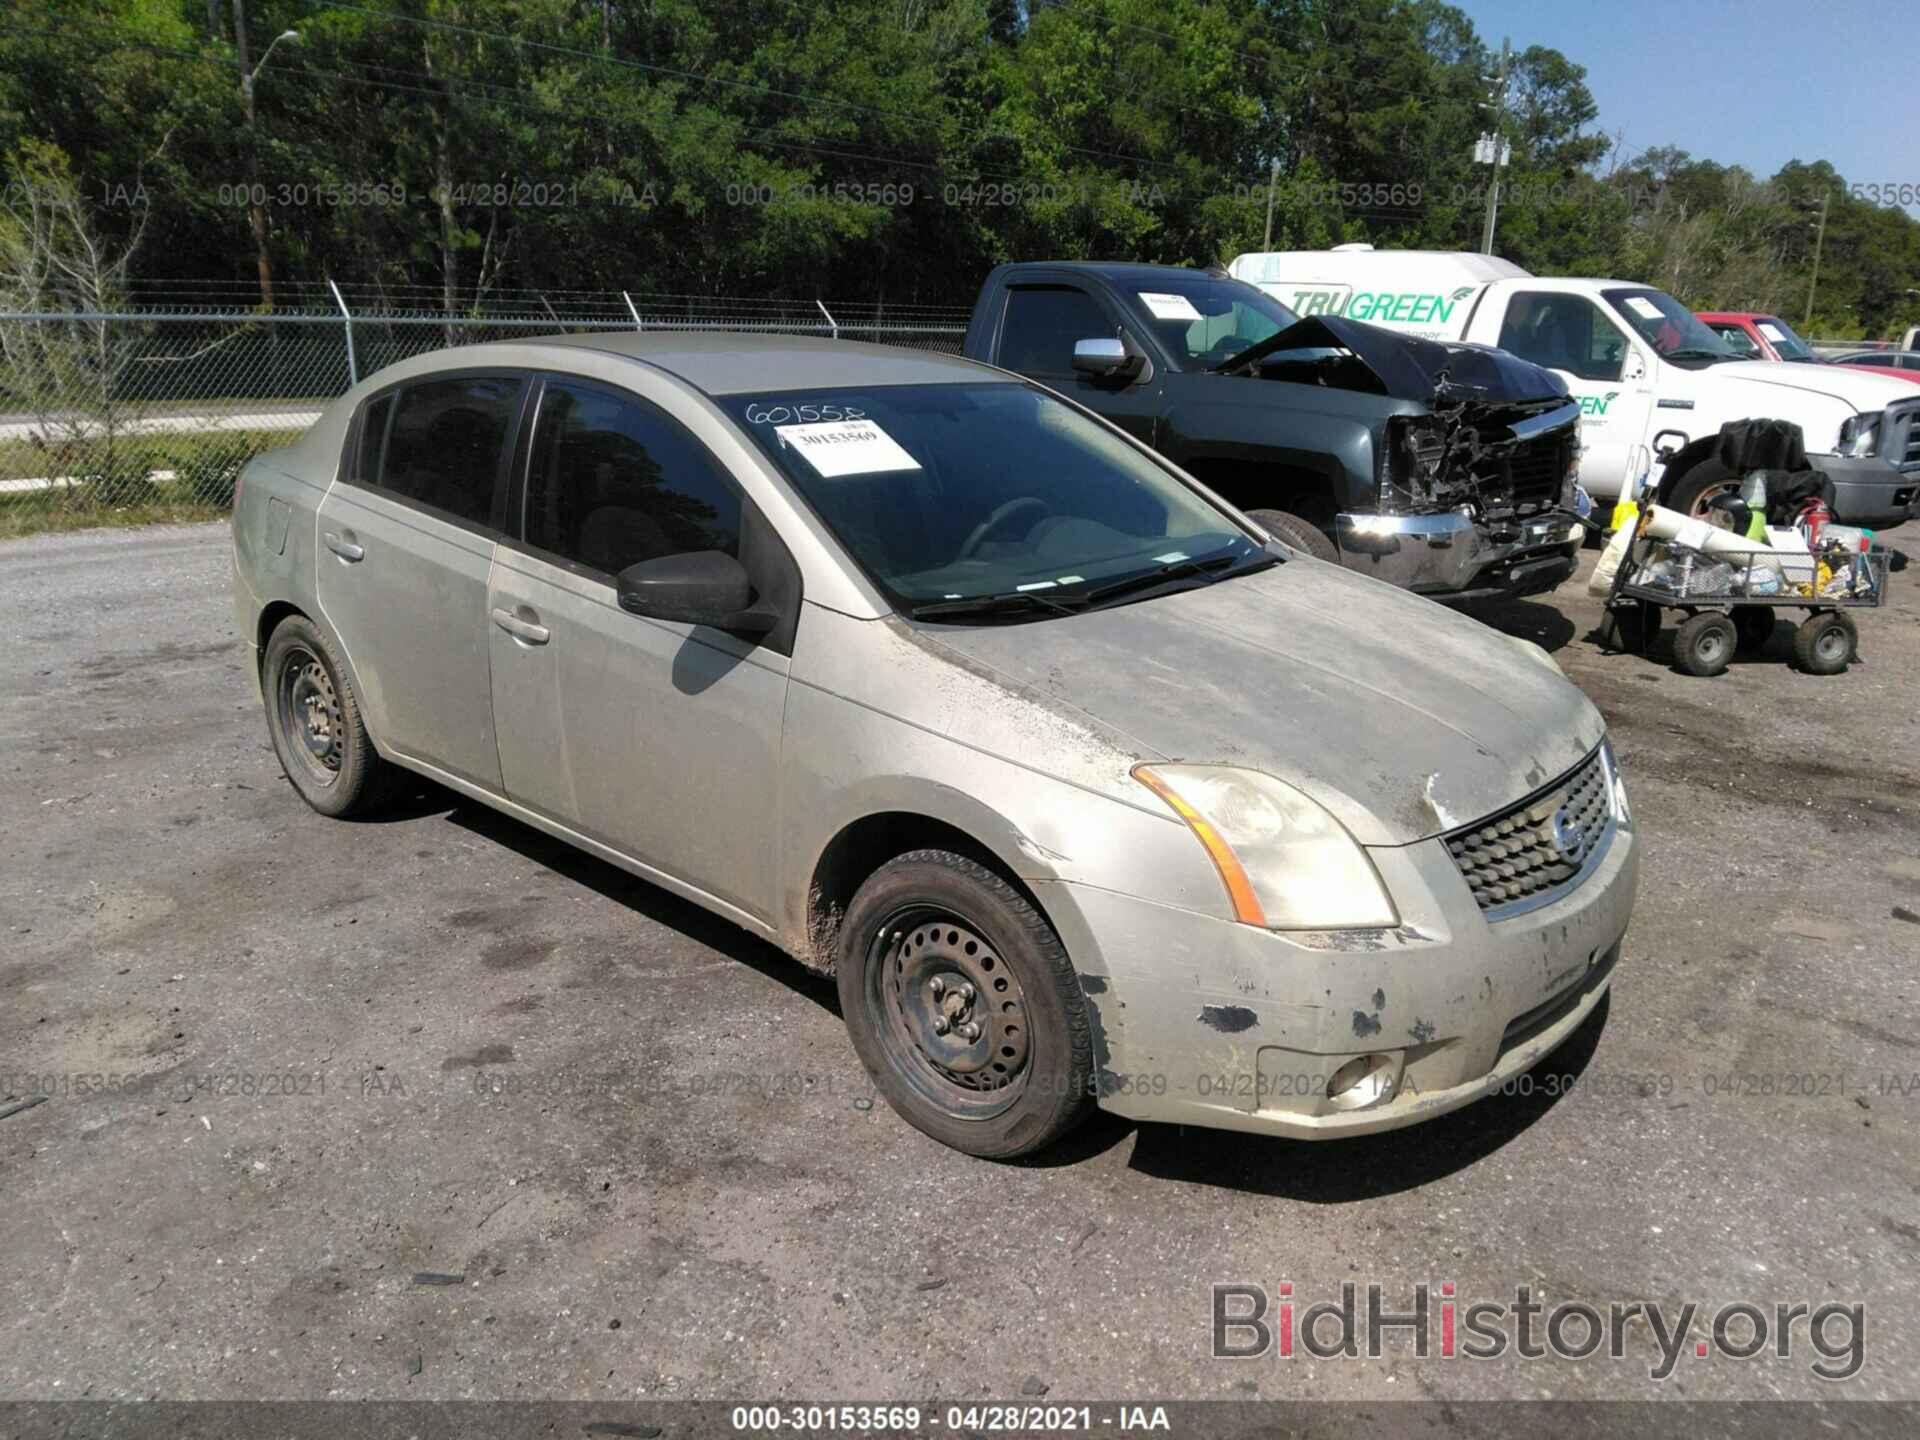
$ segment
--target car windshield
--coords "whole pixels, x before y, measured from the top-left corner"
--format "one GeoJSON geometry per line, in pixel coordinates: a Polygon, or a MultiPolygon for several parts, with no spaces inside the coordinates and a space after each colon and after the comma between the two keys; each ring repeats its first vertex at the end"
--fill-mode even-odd
{"type": "Polygon", "coordinates": [[[1768,341],[1783,360],[1802,362],[1812,361],[1817,358],[1812,349],[1786,322],[1775,317],[1758,317],[1755,321],[1756,328],[1768,341]]]}
{"type": "Polygon", "coordinates": [[[1185,369],[1204,369],[1221,363],[1295,323],[1296,314],[1252,285],[1236,280],[1193,273],[1156,274],[1131,289],[1123,289],[1160,341],[1185,369]]]}
{"type": "Polygon", "coordinates": [[[1663,359],[1683,364],[1693,363],[1708,364],[1743,358],[1724,339],[1671,296],[1659,290],[1647,288],[1619,288],[1602,292],[1611,306],[1663,359]]]}
{"type": "Polygon", "coordinates": [[[836,389],[802,389],[725,397],[717,401],[765,452],[898,610],[985,613],[989,599],[1009,614],[1042,616],[1105,599],[1122,582],[1192,574],[1210,578],[1268,553],[1232,519],[1109,429],[1035,387],[989,382],[836,389]]]}

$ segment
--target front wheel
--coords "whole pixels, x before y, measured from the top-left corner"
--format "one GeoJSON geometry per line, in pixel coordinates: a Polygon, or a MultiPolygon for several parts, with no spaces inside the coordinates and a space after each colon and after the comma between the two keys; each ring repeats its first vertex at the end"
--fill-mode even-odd
{"type": "Polygon", "coordinates": [[[1041,1149],[1070,1130],[1090,1109],[1094,1079],[1089,1009],[1064,949],[1049,924],[1015,888],[986,867],[950,851],[924,850],[904,854],[881,867],[860,887],[841,926],[836,975],[843,1014],[857,1053],[891,1107],[913,1126],[957,1150],[986,1158],[1009,1159],[1041,1149]]]}
{"type": "Polygon", "coordinates": [[[391,768],[378,756],[367,733],[357,697],[328,640],[306,616],[294,615],[280,622],[270,638],[263,661],[262,683],[271,740],[288,780],[313,809],[331,817],[345,817],[375,810],[385,798],[391,768]]]}
{"type": "Polygon", "coordinates": [[[1845,671],[1856,656],[1858,635],[1857,628],[1851,617],[1841,612],[1820,612],[1811,616],[1796,629],[1794,637],[1794,659],[1803,671],[1816,675],[1833,675],[1845,671]]]}
{"type": "Polygon", "coordinates": [[[1271,509],[1257,509],[1244,512],[1285,544],[1314,558],[1338,564],[1339,552],[1333,541],[1320,529],[1301,517],[1283,511],[1271,509]]]}
{"type": "Polygon", "coordinates": [[[1674,651],[1676,661],[1687,673],[1701,677],[1716,676],[1726,669],[1737,649],[1738,639],[1734,622],[1728,615],[1715,611],[1697,613],[1680,626],[1675,636],[1674,651]]]}

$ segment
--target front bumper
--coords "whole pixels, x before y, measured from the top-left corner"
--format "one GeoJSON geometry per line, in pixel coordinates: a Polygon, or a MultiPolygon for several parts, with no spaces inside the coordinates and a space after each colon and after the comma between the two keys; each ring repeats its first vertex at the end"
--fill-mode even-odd
{"type": "Polygon", "coordinates": [[[1518,539],[1496,542],[1464,511],[1418,515],[1339,514],[1334,534],[1344,568],[1447,602],[1528,595],[1549,592],[1574,572],[1582,537],[1581,527],[1572,516],[1558,512],[1521,523],[1518,539]]]}
{"type": "Polygon", "coordinates": [[[1445,1113],[1484,1097],[1529,1069],[1580,1026],[1608,989],[1634,904],[1639,859],[1635,832],[1616,826],[1605,852],[1583,882],[1547,905],[1491,923],[1478,908],[1441,840],[1370,852],[1401,909],[1398,929],[1306,935],[1265,931],[1069,882],[1044,883],[1041,897],[1076,963],[1093,1016],[1102,1108],[1136,1120],[1180,1123],[1297,1138],[1323,1138],[1391,1130],[1445,1113]],[[1359,1096],[1329,1097],[1331,1077],[1358,1060],[1376,1067],[1375,1082],[1359,1096]]]}
{"type": "Polygon", "coordinates": [[[1903,470],[1881,457],[1848,458],[1837,455],[1809,456],[1809,463],[1828,477],[1834,492],[1834,519],[1842,524],[1885,530],[1899,525],[1920,512],[1920,469],[1903,470]]]}

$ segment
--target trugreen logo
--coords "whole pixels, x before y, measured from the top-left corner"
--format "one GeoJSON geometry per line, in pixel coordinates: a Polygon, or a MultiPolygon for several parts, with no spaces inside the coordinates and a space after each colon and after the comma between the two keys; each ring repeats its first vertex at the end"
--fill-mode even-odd
{"type": "Polygon", "coordinates": [[[1291,306],[1300,316],[1335,315],[1380,324],[1434,324],[1448,321],[1458,301],[1477,287],[1467,287],[1450,296],[1427,292],[1348,292],[1344,286],[1336,289],[1302,288],[1293,292],[1291,306]]]}
{"type": "Polygon", "coordinates": [[[1585,395],[1577,398],[1583,416],[1605,417],[1611,403],[1621,392],[1611,391],[1603,395],[1585,395]]]}

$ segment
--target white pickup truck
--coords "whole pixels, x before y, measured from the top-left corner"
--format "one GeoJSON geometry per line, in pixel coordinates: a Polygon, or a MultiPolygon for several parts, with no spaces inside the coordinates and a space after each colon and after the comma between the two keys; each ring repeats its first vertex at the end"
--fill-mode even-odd
{"type": "Polygon", "coordinates": [[[1618,280],[1538,277],[1503,259],[1467,252],[1378,251],[1364,244],[1326,250],[1242,254],[1229,267],[1233,277],[1255,284],[1303,317],[1328,313],[1427,338],[1495,346],[1560,374],[1582,407],[1580,481],[1595,498],[1615,499],[1660,468],[1667,503],[1700,514],[1714,495],[1739,482],[1717,463],[1720,426],[1746,419],[1780,419],[1799,425],[1812,465],[1825,472],[1833,484],[1837,519],[1885,530],[1920,512],[1920,391],[1904,381],[1838,366],[1773,364],[1744,360],[1673,297],[1643,284],[1618,280]]]}

